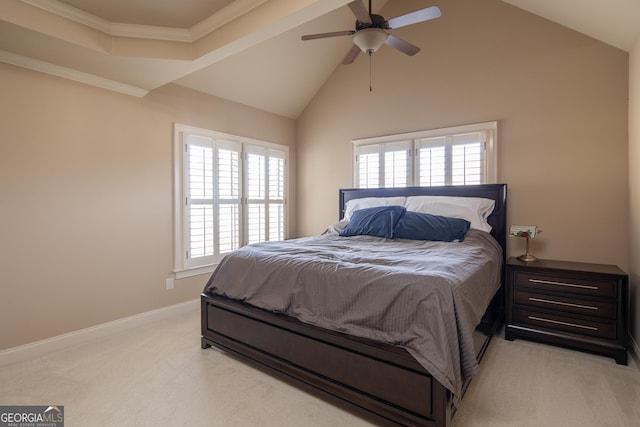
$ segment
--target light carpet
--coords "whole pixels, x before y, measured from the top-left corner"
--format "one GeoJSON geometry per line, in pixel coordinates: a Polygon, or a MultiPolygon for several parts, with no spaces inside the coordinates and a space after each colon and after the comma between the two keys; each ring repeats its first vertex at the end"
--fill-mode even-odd
{"type": "MultiPolygon", "coordinates": [[[[0,405],[65,405],[65,426],[279,426],[372,426],[369,422],[302,391],[213,349],[201,350],[199,333],[200,323],[199,312],[195,311],[163,320],[154,326],[143,326],[115,335],[0,368],[0,405]]],[[[611,359],[520,340],[508,342],[499,335],[493,338],[481,366],[481,372],[472,382],[453,421],[453,427],[548,426],[571,427],[640,426],[640,373],[631,361],[629,366],[619,366],[611,359]]]]}

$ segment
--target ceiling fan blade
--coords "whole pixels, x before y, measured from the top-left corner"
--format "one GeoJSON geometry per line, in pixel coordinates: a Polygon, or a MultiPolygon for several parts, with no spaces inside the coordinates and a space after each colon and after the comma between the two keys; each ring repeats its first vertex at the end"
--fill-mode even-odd
{"type": "Polygon", "coordinates": [[[324,33],[308,35],[304,35],[300,38],[303,40],[312,40],[316,39],[333,37],[340,36],[352,35],[356,32],[352,30],[349,30],[345,31],[341,31],[324,33]]]}
{"type": "Polygon", "coordinates": [[[441,13],[440,9],[436,6],[432,6],[427,8],[419,10],[403,15],[388,20],[387,22],[390,29],[394,29],[433,19],[440,17],[441,13]]]}
{"type": "Polygon", "coordinates": [[[420,48],[404,40],[392,35],[389,35],[384,43],[410,56],[417,54],[420,50],[420,48]]]}
{"type": "Polygon", "coordinates": [[[349,64],[353,63],[353,62],[360,52],[360,48],[356,45],[354,45],[344,58],[342,62],[342,64],[349,64]]]}
{"type": "Polygon", "coordinates": [[[349,3],[348,5],[352,12],[356,17],[358,22],[365,24],[371,24],[373,23],[365,5],[363,4],[361,0],[356,0],[349,3]]]}

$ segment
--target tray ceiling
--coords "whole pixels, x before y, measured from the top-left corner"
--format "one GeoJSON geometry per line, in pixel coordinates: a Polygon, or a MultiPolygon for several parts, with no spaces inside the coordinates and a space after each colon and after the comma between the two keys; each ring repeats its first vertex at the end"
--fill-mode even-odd
{"type": "MultiPolygon", "coordinates": [[[[348,37],[327,39],[312,46],[299,41],[301,35],[353,27],[354,18],[347,5],[349,0],[24,0],[1,0],[0,5],[0,61],[52,74],[136,96],[143,96],[153,89],[172,82],[197,90],[288,117],[296,119],[341,61],[351,42],[348,37]]],[[[640,3],[636,0],[611,0],[605,3],[592,0],[503,0],[508,3],[588,35],[625,51],[630,51],[640,34],[640,3]]],[[[386,0],[374,0],[374,10],[383,9],[386,0]]]]}

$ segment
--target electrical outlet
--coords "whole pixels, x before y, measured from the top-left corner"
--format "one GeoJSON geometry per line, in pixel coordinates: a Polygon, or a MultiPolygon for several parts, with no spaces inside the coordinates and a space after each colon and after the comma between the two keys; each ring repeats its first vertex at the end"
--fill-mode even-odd
{"type": "Polygon", "coordinates": [[[174,288],[174,279],[171,277],[167,278],[166,279],[166,290],[170,290],[174,288]]]}

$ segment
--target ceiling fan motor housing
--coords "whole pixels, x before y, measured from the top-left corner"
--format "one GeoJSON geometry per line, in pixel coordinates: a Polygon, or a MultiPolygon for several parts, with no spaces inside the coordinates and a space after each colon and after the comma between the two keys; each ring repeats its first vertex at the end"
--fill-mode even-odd
{"type": "Polygon", "coordinates": [[[383,16],[375,14],[369,14],[372,22],[371,24],[365,23],[359,22],[361,21],[356,21],[355,28],[357,32],[363,29],[370,28],[390,29],[387,22],[383,16]]]}

